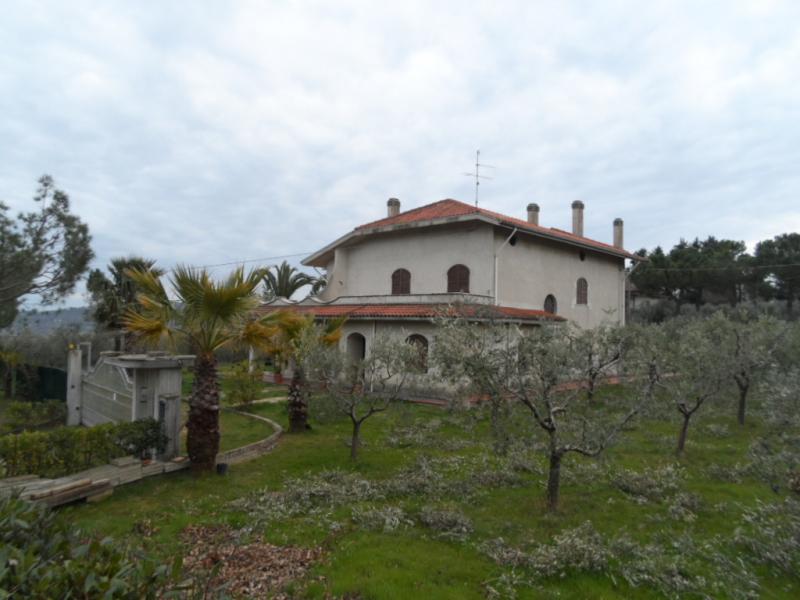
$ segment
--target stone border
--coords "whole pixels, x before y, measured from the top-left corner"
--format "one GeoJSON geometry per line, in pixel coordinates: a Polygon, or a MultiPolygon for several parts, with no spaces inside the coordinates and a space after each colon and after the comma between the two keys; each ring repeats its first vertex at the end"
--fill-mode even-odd
{"type": "MultiPolygon", "coordinates": [[[[241,404],[237,407],[225,408],[222,409],[236,414],[258,420],[268,424],[275,430],[271,435],[263,439],[238,448],[219,453],[217,456],[217,463],[236,464],[260,457],[270,451],[276,444],[283,432],[283,428],[277,423],[269,418],[239,410],[241,404]]],[[[264,399],[253,403],[254,404],[259,404],[268,403],[264,399]]]]}

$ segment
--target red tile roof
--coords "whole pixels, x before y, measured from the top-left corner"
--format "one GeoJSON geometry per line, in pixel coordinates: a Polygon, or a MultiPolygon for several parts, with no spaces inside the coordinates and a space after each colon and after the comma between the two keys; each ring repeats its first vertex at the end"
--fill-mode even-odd
{"type": "Polygon", "coordinates": [[[312,314],[316,317],[346,317],[356,319],[430,319],[441,316],[509,319],[514,320],[541,321],[539,320],[564,321],[563,317],[541,310],[474,304],[463,305],[455,304],[423,304],[349,304],[297,305],[268,304],[260,306],[257,311],[262,314],[285,310],[307,314],[312,314]]]}
{"type": "Polygon", "coordinates": [[[550,237],[594,248],[640,261],[641,257],[632,254],[624,250],[602,242],[576,235],[559,229],[544,227],[532,224],[526,221],[451,199],[447,199],[403,212],[395,216],[385,218],[356,227],[357,231],[388,226],[434,220],[443,218],[464,216],[473,214],[481,215],[508,225],[550,237]]]}

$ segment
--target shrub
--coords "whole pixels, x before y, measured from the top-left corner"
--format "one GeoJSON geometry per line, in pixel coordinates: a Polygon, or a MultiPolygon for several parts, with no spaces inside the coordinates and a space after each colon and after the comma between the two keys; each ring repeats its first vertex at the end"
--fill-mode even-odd
{"type": "Polygon", "coordinates": [[[768,504],[759,502],[755,508],[744,510],[742,517],[743,525],[737,528],[734,534],[734,543],[747,550],[756,563],[770,566],[779,571],[791,575],[800,571],[800,502],[787,497],[783,502],[768,504]]]}
{"type": "Polygon", "coordinates": [[[0,595],[18,598],[161,598],[168,591],[171,575],[178,572],[179,563],[170,568],[147,557],[139,551],[128,549],[107,538],[102,540],[86,539],[62,520],[57,520],[53,512],[42,505],[29,503],[14,497],[0,498],[0,595]]]}
{"type": "Polygon", "coordinates": [[[611,483],[620,490],[629,495],[655,501],[659,501],[678,491],[681,482],[684,477],[684,473],[680,467],[671,464],[665,466],[646,470],[642,472],[638,472],[622,468],[611,475],[611,483]]]}
{"type": "Polygon", "coordinates": [[[230,387],[226,392],[226,399],[230,404],[237,405],[243,404],[248,405],[257,399],[263,387],[260,372],[256,369],[250,371],[249,361],[245,360],[233,365],[231,373],[226,379],[230,383],[230,387]]]}
{"type": "Polygon", "coordinates": [[[420,512],[419,517],[421,523],[430,529],[436,532],[438,537],[451,540],[462,541],[466,539],[473,530],[473,526],[472,522],[468,517],[458,510],[440,509],[425,506],[420,512]]]}
{"type": "Polygon", "coordinates": [[[168,439],[159,423],[152,419],[146,419],[117,424],[114,431],[113,442],[115,446],[123,450],[126,454],[130,454],[140,458],[147,458],[152,449],[159,453],[165,450],[168,439]]]}
{"type": "Polygon", "coordinates": [[[555,536],[551,544],[538,544],[529,552],[509,546],[500,538],[481,544],[480,549],[501,566],[521,567],[529,568],[538,578],[558,576],[563,577],[569,572],[604,572],[607,568],[611,554],[602,536],[594,528],[588,521],[578,527],[565,530],[555,536]]]}
{"type": "Polygon", "coordinates": [[[0,458],[3,468],[3,476],[7,477],[28,474],[57,477],[109,462],[113,458],[131,454],[142,457],[152,448],[162,452],[166,444],[166,437],[159,423],[152,418],[130,423],[106,424],[88,428],[78,427],[61,427],[47,432],[35,431],[0,437],[0,458]]]}
{"type": "Polygon", "coordinates": [[[670,517],[676,520],[690,522],[696,519],[696,513],[699,509],[701,505],[701,499],[699,495],[687,492],[680,492],[672,496],[668,509],[670,517]]]}
{"type": "Polygon", "coordinates": [[[394,531],[402,526],[413,525],[413,521],[410,519],[402,508],[394,506],[387,506],[378,508],[373,507],[363,508],[354,507],[351,512],[353,522],[364,528],[386,532],[394,531]]]}
{"type": "Polygon", "coordinates": [[[4,427],[7,431],[16,432],[26,430],[32,430],[46,425],[58,423],[63,424],[66,419],[66,404],[58,400],[49,400],[40,402],[10,402],[3,417],[4,427]]]}

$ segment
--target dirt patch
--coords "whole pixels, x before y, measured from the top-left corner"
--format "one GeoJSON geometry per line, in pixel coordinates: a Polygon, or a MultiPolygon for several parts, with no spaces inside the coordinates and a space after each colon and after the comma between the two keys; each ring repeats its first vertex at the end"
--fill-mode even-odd
{"type": "Polygon", "coordinates": [[[323,556],[321,548],[306,548],[274,545],[261,542],[244,543],[242,533],[225,526],[188,526],[181,534],[181,541],[190,549],[184,558],[184,567],[190,576],[205,578],[211,576],[210,587],[214,588],[221,587],[232,596],[245,598],[264,597],[279,599],[290,598],[281,592],[289,583],[303,578],[311,566],[323,556]]]}

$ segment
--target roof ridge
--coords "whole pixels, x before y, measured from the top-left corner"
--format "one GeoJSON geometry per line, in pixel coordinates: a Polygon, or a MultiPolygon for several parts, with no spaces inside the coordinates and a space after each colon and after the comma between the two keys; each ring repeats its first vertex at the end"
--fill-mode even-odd
{"type": "Polygon", "coordinates": [[[470,212],[478,212],[480,209],[462,201],[450,198],[446,198],[437,201],[403,211],[394,216],[387,216],[355,227],[355,230],[363,229],[374,226],[380,223],[402,216],[406,217],[413,214],[430,208],[434,206],[446,203],[450,203],[465,207],[472,209],[470,212]]]}

